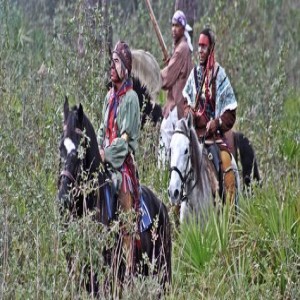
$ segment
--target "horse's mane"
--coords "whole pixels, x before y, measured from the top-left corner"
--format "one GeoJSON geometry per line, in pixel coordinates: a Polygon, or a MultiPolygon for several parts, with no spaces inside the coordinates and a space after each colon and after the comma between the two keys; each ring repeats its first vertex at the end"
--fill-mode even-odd
{"type": "Polygon", "coordinates": [[[66,126],[65,131],[66,129],[66,135],[68,136],[72,136],[72,133],[75,131],[77,119],[77,106],[73,106],[71,110],[69,112],[66,122],[66,126]]]}
{"type": "MultiPolygon", "coordinates": [[[[83,117],[82,121],[83,127],[91,140],[92,141],[96,143],[97,143],[97,139],[95,131],[93,126],[91,122],[84,112],[83,113],[83,117]]],[[[70,113],[68,119],[67,134],[69,134],[74,130],[76,126],[76,122],[78,118],[78,106],[76,105],[74,105],[70,111],[70,113]]]]}
{"type": "Polygon", "coordinates": [[[195,180],[201,183],[201,184],[203,188],[206,183],[204,181],[204,177],[203,175],[205,171],[206,173],[206,162],[204,159],[203,148],[203,144],[200,144],[198,140],[197,134],[193,126],[188,126],[188,122],[187,120],[183,118],[183,119],[179,120],[177,124],[177,128],[182,131],[185,135],[189,137],[190,141],[191,151],[191,162],[193,167],[195,178],[195,180]]]}
{"type": "MultiPolygon", "coordinates": [[[[100,163],[100,156],[98,148],[98,144],[96,134],[93,126],[89,119],[83,111],[82,112],[82,128],[85,132],[85,134],[88,138],[89,139],[88,143],[87,152],[87,163],[91,168],[92,171],[95,167],[96,169],[100,163]]],[[[74,105],[70,111],[68,117],[66,131],[67,129],[67,135],[71,135],[74,130],[76,130],[76,125],[78,121],[79,107],[75,105],[74,105]]]]}

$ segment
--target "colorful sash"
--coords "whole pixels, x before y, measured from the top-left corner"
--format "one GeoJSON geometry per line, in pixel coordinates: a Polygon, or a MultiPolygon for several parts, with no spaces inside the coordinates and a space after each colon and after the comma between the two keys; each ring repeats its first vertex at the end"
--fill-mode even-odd
{"type": "MultiPolygon", "coordinates": [[[[116,93],[114,88],[112,88],[109,100],[109,110],[106,129],[106,138],[110,145],[114,139],[118,137],[118,126],[116,121],[118,109],[122,95],[133,88],[132,80],[128,78],[124,83],[120,89],[116,93]]],[[[125,159],[120,171],[122,175],[122,182],[121,191],[126,192],[129,188],[129,190],[133,196],[134,207],[137,212],[140,208],[139,193],[139,182],[133,159],[130,152],[125,159]]]]}
{"type": "Polygon", "coordinates": [[[118,129],[116,120],[118,108],[121,99],[119,98],[123,95],[127,93],[126,92],[132,89],[133,89],[133,84],[131,79],[127,79],[118,91],[116,93],[114,88],[111,88],[111,90],[109,102],[109,110],[106,129],[106,138],[109,140],[109,146],[116,137],[117,137],[117,133],[118,129]]]}

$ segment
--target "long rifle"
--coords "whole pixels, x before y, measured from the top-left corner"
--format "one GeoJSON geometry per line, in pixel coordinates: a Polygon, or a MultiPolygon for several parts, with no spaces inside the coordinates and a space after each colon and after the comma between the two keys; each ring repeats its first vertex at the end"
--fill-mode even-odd
{"type": "Polygon", "coordinates": [[[146,0],[147,7],[149,12],[150,16],[152,22],[160,45],[163,53],[164,59],[164,61],[167,61],[169,57],[169,55],[165,44],[159,27],[156,19],[153,12],[150,2],[150,0],[146,0]]]}

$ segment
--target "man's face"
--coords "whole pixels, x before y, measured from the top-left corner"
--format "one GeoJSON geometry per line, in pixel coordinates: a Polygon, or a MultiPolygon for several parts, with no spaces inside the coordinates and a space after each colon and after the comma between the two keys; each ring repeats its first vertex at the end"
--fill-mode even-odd
{"type": "Polygon", "coordinates": [[[121,81],[120,77],[119,77],[117,69],[120,73],[121,71],[121,61],[117,54],[115,53],[113,53],[112,58],[112,62],[110,72],[111,81],[114,83],[117,83],[121,81]]]}
{"type": "Polygon", "coordinates": [[[179,41],[182,37],[184,34],[185,29],[178,23],[173,23],[172,26],[172,36],[175,43],[179,41]]]}
{"type": "Polygon", "coordinates": [[[205,65],[207,61],[210,51],[210,45],[209,40],[207,36],[203,34],[201,34],[199,40],[198,49],[199,59],[200,65],[205,65]]]}

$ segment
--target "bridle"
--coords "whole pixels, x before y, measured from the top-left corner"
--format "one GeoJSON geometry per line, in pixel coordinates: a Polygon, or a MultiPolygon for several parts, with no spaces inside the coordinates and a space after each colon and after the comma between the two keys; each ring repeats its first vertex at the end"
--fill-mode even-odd
{"type": "Polygon", "coordinates": [[[76,180],[71,173],[72,172],[70,172],[67,170],[62,170],[60,174],[60,178],[63,176],[67,177],[73,184],[74,182],[76,186],[77,185],[77,181],[76,180]]]}
{"type": "MultiPolygon", "coordinates": [[[[186,201],[187,201],[188,197],[195,187],[197,183],[197,180],[194,184],[188,194],[184,193],[185,188],[188,181],[192,180],[191,174],[192,176],[194,173],[193,167],[191,166],[189,171],[187,172],[189,166],[189,162],[191,165],[191,156],[189,155],[187,160],[184,172],[185,176],[183,176],[182,172],[175,166],[171,166],[169,170],[170,172],[170,177],[173,170],[174,171],[179,175],[181,182],[181,191],[180,198],[181,202],[186,201]]],[[[191,138],[183,131],[179,130],[175,130],[174,134],[176,133],[181,134],[188,138],[190,142],[191,138]]],[[[190,149],[188,150],[191,150],[191,146],[190,149]]],[[[188,152],[191,153],[191,151],[188,152]]]]}
{"type": "MultiPolygon", "coordinates": [[[[60,183],[63,176],[68,178],[71,182],[72,183],[74,184],[76,189],[78,189],[78,183],[74,176],[70,171],[66,170],[62,170],[59,176],[59,183],[60,183]]],[[[84,135],[83,131],[79,128],[75,128],[75,133],[77,133],[81,138],[85,136],[84,135]]],[[[67,127],[65,124],[63,129],[65,134],[67,127]]]]}

